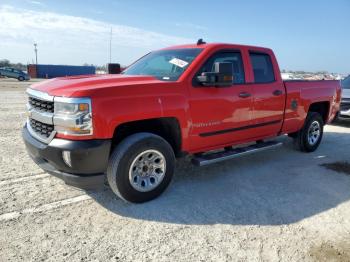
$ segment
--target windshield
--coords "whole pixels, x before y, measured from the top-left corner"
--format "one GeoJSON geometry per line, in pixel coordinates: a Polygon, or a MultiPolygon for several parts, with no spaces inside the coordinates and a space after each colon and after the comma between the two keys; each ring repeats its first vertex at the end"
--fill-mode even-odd
{"type": "Polygon", "coordinates": [[[190,49],[175,49],[163,50],[152,52],[143,57],[137,61],[121,73],[123,74],[128,75],[147,75],[156,77],[160,80],[167,81],[176,81],[190,65],[202,50],[203,49],[197,48],[190,49]]]}
{"type": "Polygon", "coordinates": [[[350,89],[350,76],[348,76],[348,77],[344,79],[341,83],[342,88],[345,89],[350,89]]]}

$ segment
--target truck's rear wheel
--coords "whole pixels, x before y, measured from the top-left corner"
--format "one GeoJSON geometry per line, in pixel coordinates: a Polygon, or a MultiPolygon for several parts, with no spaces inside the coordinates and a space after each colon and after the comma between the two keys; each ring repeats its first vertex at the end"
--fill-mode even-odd
{"type": "Polygon", "coordinates": [[[174,152],[168,142],[159,136],[149,133],[139,133],[130,136],[123,140],[114,150],[110,158],[107,171],[107,177],[109,185],[114,193],[121,198],[127,201],[137,203],[145,202],[153,199],[160,195],[168,186],[173,176],[175,160],[174,152]]]}
{"type": "Polygon", "coordinates": [[[309,112],[305,121],[305,123],[303,127],[300,131],[296,133],[296,135],[294,139],[294,143],[297,149],[304,152],[311,152],[315,151],[318,147],[322,139],[323,135],[323,128],[324,124],[322,116],[318,113],[316,112],[309,112]]]}

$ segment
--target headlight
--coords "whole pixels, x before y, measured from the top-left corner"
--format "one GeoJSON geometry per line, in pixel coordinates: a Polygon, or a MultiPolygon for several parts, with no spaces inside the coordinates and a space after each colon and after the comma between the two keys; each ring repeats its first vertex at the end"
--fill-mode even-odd
{"type": "Polygon", "coordinates": [[[53,121],[55,130],[59,133],[66,135],[90,135],[93,133],[92,124],[91,99],[87,98],[74,98],[54,97],[54,116],[53,121]]]}

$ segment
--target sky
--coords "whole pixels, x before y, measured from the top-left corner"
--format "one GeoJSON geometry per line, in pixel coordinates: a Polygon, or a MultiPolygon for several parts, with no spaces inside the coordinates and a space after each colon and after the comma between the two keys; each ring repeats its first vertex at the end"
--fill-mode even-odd
{"type": "Polygon", "coordinates": [[[219,42],[254,45],[272,48],[277,56],[281,69],[291,70],[322,71],[334,72],[346,74],[350,73],[350,0],[313,0],[303,1],[245,0],[187,1],[179,0],[173,1],[155,0],[151,1],[131,0],[101,0],[97,1],[87,0],[0,0],[0,59],[8,59],[12,62],[32,63],[35,59],[33,43],[38,43],[38,63],[81,65],[85,63],[99,65],[109,63],[109,46],[110,32],[112,27],[112,62],[127,65],[146,53],[166,46],[196,42],[200,37],[207,42],[219,42]]]}

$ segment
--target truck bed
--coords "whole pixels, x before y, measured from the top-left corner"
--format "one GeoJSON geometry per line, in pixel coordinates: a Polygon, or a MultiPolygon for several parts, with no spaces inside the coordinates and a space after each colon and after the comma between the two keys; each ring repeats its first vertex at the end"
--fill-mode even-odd
{"type": "Polygon", "coordinates": [[[337,80],[290,80],[286,81],[283,81],[286,91],[286,103],[284,124],[282,129],[283,133],[290,133],[299,130],[302,126],[310,105],[316,103],[323,101],[327,101],[329,109],[328,116],[323,122],[328,123],[332,121],[339,109],[339,104],[341,95],[340,82],[337,80]]]}

